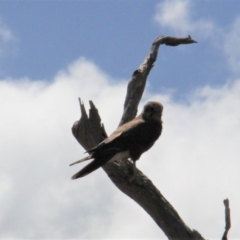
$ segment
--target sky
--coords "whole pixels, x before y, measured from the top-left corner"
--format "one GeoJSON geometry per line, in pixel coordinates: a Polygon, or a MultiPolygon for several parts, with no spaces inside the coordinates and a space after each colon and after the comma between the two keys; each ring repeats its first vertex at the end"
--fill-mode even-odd
{"type": "Polygon", "coordinates": [[[240,108],[240,2],[236,0],[199,0],[103,1],[93,0],[87,1],[1,0],[0,5],[0,137],[0,238],[79,239],[168,239],[143,209],[116,188],[101,169],[79,180],[71,181],[71,176],[84,166],[84,164],[68,167],[70,163],[84,157],[84,150],[73,137],[71,131],[72,124],[80,117],[78,97],[83,100],[87,109],[89,100],[94,100],[109,135],[116,128],[122,114],[128,80],[147,55],[154,39],[159,36],[174,36],[185,37],[189,35],[199,43],[175,47],[161,46],[157,60],[148,78],[148,82],[139,107],[139,113],[146,101],[155,100],[161,102],[164,106],[162,135],[156,143],[137,163],[137,167],[147,175],[178,212],[188,227],[198,230],[205,239],[220,239],[225,228],[223,199],[230,198],[232,227],[229,233],[229,239],[240,239],[240,195],[239,190],[240,174],[240,108]]]}

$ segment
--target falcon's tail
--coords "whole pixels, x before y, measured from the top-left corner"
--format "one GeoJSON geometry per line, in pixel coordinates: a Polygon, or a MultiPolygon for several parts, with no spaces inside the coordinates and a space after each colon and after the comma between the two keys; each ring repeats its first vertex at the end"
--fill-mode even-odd
{"type": "Polygon", "coordinates": [[[87,175],[97,169],[103,165],[102,161],[99,161],[99,158],[98,160],[94,159],[93,161],[86,166],[81,170],[74,175],[73,174],[72,179],[75,179],[86,176],[87,175]]]}
{"type": "Polygon", "coordinates": [[[85,161],[92,159],[92,155],[90,155],[86,157],[77,161],[70,164],[69,166],[71,166],[82,162],[85,161]]]}

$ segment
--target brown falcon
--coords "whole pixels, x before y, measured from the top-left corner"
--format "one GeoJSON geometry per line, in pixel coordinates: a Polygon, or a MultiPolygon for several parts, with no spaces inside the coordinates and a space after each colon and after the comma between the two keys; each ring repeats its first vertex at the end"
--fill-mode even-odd
{"type": "Polygon", "coordinates": [[[163,108],[162,104],[158,102],[151,101],[145,105],[142,113],[132,120],[122,125],[115,130],[110,136],[93,148],[87,151],[89,155],[86,157],[74,163],[70,164],[70,166],[88,160],[93,159],[93,161],[86,166],[81,170],[71,177],[75,179],[85,176],[90,173],[102,166],[108,162],[117,160],[122,159],[130,158],[133,162],[133,171],[134,173],[133,178],[135,177],[136,169],[136,161],[140,158],[141,154],[150,149],[159,137],[162,131],[162,120],[161,120],[163,108]]]}

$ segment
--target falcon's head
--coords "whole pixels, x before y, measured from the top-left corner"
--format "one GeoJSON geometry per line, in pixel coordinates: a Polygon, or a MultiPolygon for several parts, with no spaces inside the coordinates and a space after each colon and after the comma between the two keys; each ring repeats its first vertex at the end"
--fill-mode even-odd
{"type": "Polygon", "coordinates": [[[149,102],[144,106],[144,108],[142,114],[143,118],[147,120],[157,120],[157,121],[161,120],[161,118],[163,110],[163,105],[161,103],[153,101],[149,102]]]}

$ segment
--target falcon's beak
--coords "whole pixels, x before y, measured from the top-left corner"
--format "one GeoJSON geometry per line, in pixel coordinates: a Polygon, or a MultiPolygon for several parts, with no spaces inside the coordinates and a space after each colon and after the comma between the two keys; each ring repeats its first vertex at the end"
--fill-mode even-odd
{"type": "Polygon", "coordinates": [[[154,116],[153,114],[152,118],[157,120],[161,119],[162,115],[162,113],[160,112],[156,112],[158,113],[154,113],[154,116]]]}

